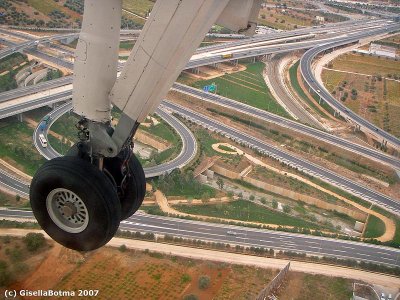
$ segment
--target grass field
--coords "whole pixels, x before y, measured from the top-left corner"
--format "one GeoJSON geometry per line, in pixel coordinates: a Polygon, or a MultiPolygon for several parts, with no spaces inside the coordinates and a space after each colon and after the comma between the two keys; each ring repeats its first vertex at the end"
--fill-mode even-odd
{"type": "Polygon", "coordinates": [[[45,15],[49,15],[52,12],[56,10],[62,12],[70,18],[69,21],[73,21],[76,19],[81,17],[80,14],[65,7],[59,3],[56,3],[59,1],[49,0],[26,0],[23,2],[26,2],[32,7],[45,15]]]}
{"type": "Polygon", "coordinates": [[[173,128],[168,125],[165,121],[160,118],[154,116],[159,122],[159,123],[150,127],[141,126],[140,129],[144,130],[157,138],[158,137],[170,143],[171,145],[169,148],[159,153],[155,153],[147,160],[143,160],[144,166],[150,166],[164,162],[169,160],[177,156],[182,147],[182,144],[180,138],[173,128]]]}
{"type": "Polygon", "coordinates": [[[348,71],[371,75],[379,75],[386,76],[389,74],[398,74],[400,77],[400,62],[392,60],[393,59],[379,58],[374,56],[355,54],[351,53],[347,53],[336,58],[333,62],[332,68],[344,71],[348,71]]]}
{"type": "Polygon", "coordinates": [[[54,1],[52,0],[27,0],[27,3],[34,8],[39,11],[46,15],[47,15],[53,11],[55,10],[59,10],[61,6],[54,1]]]}
{"type": "Polygon", "coordinates": [[[217,94],[236,100],[261,109],[289,118],[289,116],[285,110],[278,104],[271,94],[263,78],[263,70],[265,65],[260,62],[250,64],[246,64],[247,70],[231,74],[227,74],[223,76],[209,80],[197,81],[191,85],[197,88],[202,89],[205,85],[209,85],[213,83],[217,84],[217,94]]]}
{"type": "Polygon", "coordinates": [[[385,232],[385,224],[378,218],[373,215],[370,215],[368,222],[367,227],[365,231],[364,237],[367,238],[374,238],[382,236],[385,232]]]}
{"type": "Polygon", "coordinates": [[[156,125],[155,125],[148,127],[142,126],[141,129],[153,135],[160,137],[165,140],[173,144],[177,143],[179,139],[179,137],[172,127],[171,127],[164,121],[160,118],[156,117],[159,122],[161,122],[156,125]]]}
{"type": "Polygon", "coordinates": [[[148,11],[152,9],[154,5],[154,2],[147,0],[137,0],[133,1],[129,0],[123,0],[123,8],[127,10],[137,14],[143,17],[145,17],[148,12],[148,11]]]}
{"type": "Polygon", "coordinates": [[[24,123],[17,122],[16,119],[10,120],[0,122],[0,158],[7,160],[16,167],[30,175],[34,175],[37,169],[46,161],[37,151],[33,144],[32,138],[33,130],[24,123]]]}
{"type": "Polygon", "coordinates": [[[264,207],[245,200],[240,200],[226,204],[209,204],[192,206],[178,205],[172,206],[176,209],[183,212],[196,215],[204,215],[214,217],[239,220],[244,221],[259,222],[259,223],[283,225],[315,229],[320,229],[320,225],[305,221],[301,219],[282,213],[270,210],[264,207]]]}

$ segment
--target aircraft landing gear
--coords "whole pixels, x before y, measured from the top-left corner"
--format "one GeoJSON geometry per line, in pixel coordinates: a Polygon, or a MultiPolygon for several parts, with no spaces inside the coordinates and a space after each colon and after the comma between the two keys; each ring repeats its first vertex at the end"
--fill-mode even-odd
{"type": "Polygon", "coordinates": [[[123,151],[119,156],[112,158],[106,158],[104,161],[104,170],[107,175],[112,178],[112,180],[117,188],[118,197],[121,205],[121,220],[125,220],[134,214],[138,210],[142,203],[146,192],[146,184],[144,171],[138,159],[134,154],[126,155],[126,151],[123,151]]]}
{"type": "Polygon", "coordinates": [[[122,155],[112,158],[105,158],[103,171],[85,159],[78,156],[67,156],[53,159],[45,163],[37,172],[32,181],[30,189],[30,199],[33,212],[39,224],[51,238],[68,248],[80,251],[87,251],[96,249],[106,244],[114,235],[118,228],[120,221],[129,217],[141,206],[145,193],[145,179],[143,170],[138,160],[134,155],[122,155]]]}

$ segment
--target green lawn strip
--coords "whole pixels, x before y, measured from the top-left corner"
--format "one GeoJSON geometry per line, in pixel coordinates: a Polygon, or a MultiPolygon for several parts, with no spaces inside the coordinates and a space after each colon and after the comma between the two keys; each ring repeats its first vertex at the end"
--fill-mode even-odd
{"type": "Polygon", "coordinates": [[[127,50],[131,50],[133,48],[134,44],[134,42],[132,41],[121,41],[120,44],[119,48],[122,49],[127,50]]]}
{"type": "Polygon", "coordinates": [[[254,78],[261,82],[257,83],[260,87],[253,86],[247,87],[246,82],[235,80],[235,76],[240,76],[241,71],[235,74],[237,75],[225,75],[214,79],[198,81],[191,85],[202,90],[205,85],[210,85],[214,82],[217,86],[217,94],[239,101],[258,108],[272,112],[285,117],[290,118],[286,111],[278,104],[271,94],[265,83],[260,81],[263,80],[262,75],[264,64],[260,62],[251,64],[246,64],[247,69],[244,74],[249,77],[248,73],[254,74],[254,78]],[[261,85],[263,87],[261,92],[261,85]]]}
{"type": "Polygon", "coordinates": [[[227,146],[223,145],[218,145],[218,148],[224,151],[230,152],[234,152],[233,153],[237,151],[227,146]]]}
{"type": "Polygon", "coordinates": [[[385,225],[382,220],[373,215],[370,215],[369,218],[367,225],[364,236],[366,238],[376,238],[382,236],[385,232],[385,225]]]}
{"type": "Polygon", "coordinates": [[[179,211],[190,214],[207,216],[220,218],[240,220],[241,221],[256,222],[268,224],[273,224],[285,226],[291,226],[303,228],[320,229],[320,225],[314,224],[292,216],[282,213],[270,210],[269,209],[251,202],[243,200],[239,200],[225,204],[221,203],[217,204],[191,205],[193,206],[185,205],[174,205],[173,207],[179,211]]]}
{"type": "Polygon", "coordinates": [[[2,123],[0,130],[0,157],[4,159],[7,157],[15,161],[25,169],[23,171],[32,176],[36,171],[45,161],[45,160],[38,152],[34,146],[32,141],[33,131],[26,123],[22,123],[15,121],[10,121],[7,123],[2,123]]]}
{"type": "Polygon", "coordinates": [[[298,81],[297,76],[298,69],[299,65],[299,61],[297,61],[289,70],[291,84],[297,94],[305,101],[306,101],[309,106],[320,115],[323,117],[327,117],[325,113],[311,100],[309,98],[301,87],[298,81]]]}

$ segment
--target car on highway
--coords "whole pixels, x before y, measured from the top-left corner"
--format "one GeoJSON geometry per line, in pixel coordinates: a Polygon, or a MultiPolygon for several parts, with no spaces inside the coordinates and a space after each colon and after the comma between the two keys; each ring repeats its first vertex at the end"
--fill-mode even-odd
{"type": "Polygon", "coordinates": [[[380,300],[386,300],[385,294],[383,293],[381,293],[381,295],[380,300]]]}
{"type": "Polygon", "coordinates": [[[234,231],[227,231],[227,233],[228,235],[237,236],[237,233],[234,231]]]}
{"type": "Polygon", "coordinates": [[[321,93],[321,90],[317,89],[317,93],[321,93]]]}

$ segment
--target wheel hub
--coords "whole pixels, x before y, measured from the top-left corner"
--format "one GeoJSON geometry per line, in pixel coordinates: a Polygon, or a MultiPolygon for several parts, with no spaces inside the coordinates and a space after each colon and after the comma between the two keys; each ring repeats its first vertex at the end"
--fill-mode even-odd
{"type": "Polygon", "coordinates": [[[77,212],[77,208],[72,203],[68,202],[62,208],[62,214],[68,218],[74,216],[77,212]]]}
{"type": "Polygon", "coordinates": [[[63,188],[58,188],[51,191],[48,195],[46,201],[46,206],[50,217],[56,225],[66,232],[73,233],[79,233],[83,231],[87,226],[89,222],[89,216],[88,211],[85,204],[79,196],[73,192],[67,189],[63,188]]]}

